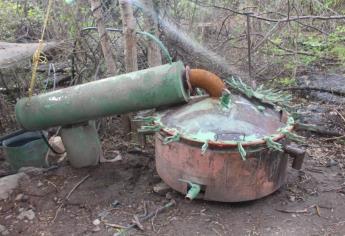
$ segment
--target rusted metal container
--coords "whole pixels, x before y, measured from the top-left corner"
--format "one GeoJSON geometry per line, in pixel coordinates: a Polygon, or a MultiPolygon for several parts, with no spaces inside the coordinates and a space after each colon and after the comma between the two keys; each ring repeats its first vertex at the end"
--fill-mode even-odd
{"type": "MultiPolygon", "coordinates": [[[[220,100],[212,98],[202,98],[194,99],[188,104],[161,112],[156,118],[155,123],[160,129],[155,138],[156,166],[159,175],[170,187],[184,194],[190,195],[193,189],[197,192],[194,196],[208,200],[227,202],[235,202],[246,201],[260,198],[270,194],[282,186],[286,177],[288,158],[287,152],[274,149],[268,143],[284,147],[286,143],[284,131],[290,132],[293,128],[293,123],[288,114],[249,100],[240,96],[232,96],[229,106],[224,106],[220,100]]],[[[295,155],[294,166],[300,167],[303,160],[303,155],[295,155]]],[[[287,148],[291,154],[295,153],[287,148]]]]}

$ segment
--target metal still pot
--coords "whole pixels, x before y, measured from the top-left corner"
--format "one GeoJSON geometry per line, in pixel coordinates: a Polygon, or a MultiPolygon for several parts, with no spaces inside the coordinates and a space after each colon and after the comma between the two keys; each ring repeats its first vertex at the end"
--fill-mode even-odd
{"type": "Polygon", "coordinates": [[[194,99],[188,104],[170,109],[159,113],[155,119],[154,125],[160,131],[156,133],[155,140],[156,168],[159,175],[170,187],[192,199],[196,197],[208,200],[227,202],[237,202],[257,199],[268,195],[280,188],[283,184],[286,178],[288,159],[288,153],[294,157],[293,167],[300,168],[304,157],[304,153],[296,153],[293,148],[287,146],[286,136],[293,130],[293,120],[286,112],[275,110],[273,106],[264,106],[258,102],[252,101],[240,96],[234,95],[225,99],[220,99],[204,97],[194,99]]]}

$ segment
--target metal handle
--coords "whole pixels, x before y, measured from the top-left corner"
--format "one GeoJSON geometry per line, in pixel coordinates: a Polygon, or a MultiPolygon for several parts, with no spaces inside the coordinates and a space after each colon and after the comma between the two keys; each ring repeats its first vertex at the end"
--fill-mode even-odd
{"type": "Polygon", "coordinates": [[[302,166],[304,159],[306,151],[306,150],[299,147],[296,145],[290,144],[284,146],[284,151],[288,154],[293,158],[292,168],[297,169],[295,170],[299,170],[303,167],[302,166]]]}

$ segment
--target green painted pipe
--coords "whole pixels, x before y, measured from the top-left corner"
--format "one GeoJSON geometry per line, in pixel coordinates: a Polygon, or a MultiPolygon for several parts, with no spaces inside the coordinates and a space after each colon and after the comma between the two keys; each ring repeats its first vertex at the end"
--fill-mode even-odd
{"type": "Polygon", "coordinates": [[[161,41],[154,35],[150,33],[143,31],[138,31],[137,33],[148,37],[148,38],[152,40],[159,46],[166,58],[171,65],[172,61],[172,57],[171,57],[169,52],[168,50],[162,42],[163,41],[161,41]]]}
{"type": "Polygon", "coordinates": [[[23,128],[30,130],[44,129],[49,127],[73,124],[102,117],[165,106],[186,102],[189,100],[189,92],[184,83],[185,76],[185,69],[182,62],[175,62],[175,63],[154,67],[147,69],[104,79],[62,89],[19,100],[15,108],[16,114],[16,118],[23,128]]]}
{"type": "MultiPolygon", "coordinates": [[[[168,50],[162,42],[163,41],[160,41],[158,37],[153,34],[150,33],[145,31],[136,31],[136,34],[142,35],[147,37],[151,40],[153,41],[159,46],[167,60],[171,65],[172,62],[172,58],[168,50]]],[[[123,33],[123,31],[122,29],[114,28],[106,28],[107,31],[109,31],[123,33]]],[[[97,27],[84,27],[82,30],[82,31],[91,30],[97,30],[97,27]]]]}

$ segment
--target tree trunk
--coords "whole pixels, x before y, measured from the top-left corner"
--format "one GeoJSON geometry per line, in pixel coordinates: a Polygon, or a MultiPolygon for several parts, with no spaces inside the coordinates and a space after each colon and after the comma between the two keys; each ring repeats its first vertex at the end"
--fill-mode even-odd
{"type": "MultiPolygon", "coordinates": [[[[126,72],[138,71],[137,56],[137,52],[136,45],[137,43],[136,38],[136,34],[135,30],[136,22],[133,15],[133,10],[131,4],[129,0],[119,0],[120,9],[123,27],[124,41],[124,48],[126,72]]],[[[132,132],[132,139],[136,139],[134,142],[138,141],[137,140],[136,130],[131,126],[131,120],[132,114],[122,115],[122,124],[123,130],[126,135],[132,132]]],[[[130,138],[129,134],[127,137],[130,138]]]]}
{"type": "Polygon", "coordinates": [[[91,10],[94,17],[96,21],[97,29],[99,34],[101,46],[107,68],[107,74],[110,75],[117,75],[116,70],[115,57],[112,52],[112,48],[110,40],[106,30],[105,25],[103,18],[102,8],[101,4],[101,0],[89,0],[91,5],[91,10]]]}
{"type": "Polygon", "coordinates": [[[125,60],[126,72],[130,72],[138,70],[137,58],[136,39],[135,25],[136,23],[133,14],[133,10],[129,0],[120,0],[119,2],[123,26],[124,40],[125,56],[125,60]]]}
{"type": "MultiPolygon", "coordinates": [[[[158,20],[154,10],[153,1],[151,0],[142,0],[142,4],[143,3],[145,7],[144,12],[144,27],[145,31],[149,32],[157,37],[159,37],[158,30],[158,20]]],[[[162,64],[162,58],[159,46],[156,43],[151,40],[149,40],[148,45],[148,61],[149,67],[157,66],[162,64]]]]}

